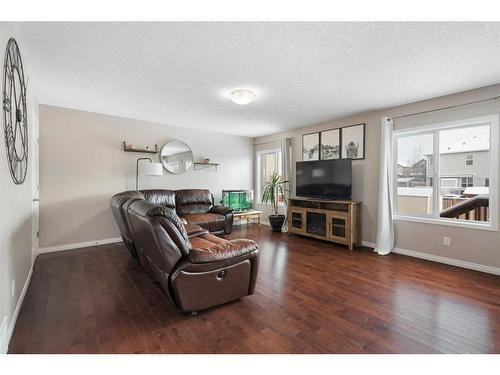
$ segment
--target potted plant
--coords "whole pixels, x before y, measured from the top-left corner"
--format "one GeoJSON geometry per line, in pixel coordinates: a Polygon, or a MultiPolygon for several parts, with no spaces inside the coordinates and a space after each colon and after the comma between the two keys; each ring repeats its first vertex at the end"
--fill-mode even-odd
{"type": "Polygon", "coordinates": [[[285,220],[285,215],[278,214],[278,204],[281,198],[286,204],[286,194],[284,193],[288,191],[288,185],[289,181],[286,180],[276,172],[273,172],[270,181],[265,183],[263,187],[262,198],[261,200],[262,204],[271,204],[272,208],[274,214],[268,217],[270,223],[274,231],[281,231],[281,229],[285,220]]]}

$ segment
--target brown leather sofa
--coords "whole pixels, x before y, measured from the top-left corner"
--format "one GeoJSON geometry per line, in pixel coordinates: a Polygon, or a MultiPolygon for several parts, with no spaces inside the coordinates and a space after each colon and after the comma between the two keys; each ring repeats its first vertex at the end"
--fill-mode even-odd
{"type": "Polygon", "coordinates": [[[197,311],[237,299],[253,293],[255,286],[259,260],[257,244],[253,241],[244,239],[227,240],[211,234],[208,229],[189,222],[185,223],[177,214],[179,201],[183,215],[207,212],[206,194],[189,194],[174,201],[172,193],[158,193],[158,191],[146,191],[144,192],[126,192],[115,195],[111,200],[111,207],[125,243],[139,263],[161,287],[174,304],[182,311],[197,311]],[[191,198],[201,196],[205,198],[191,198]]]}
{"type": "Polygon", "coordinates": [[[161,189],[151,189],[153,190],[129,191],[121,192],[112,197],[110,204],[113,215],[122,235],[124,241],[129,247],[131,239],[129,230],[126,225],[127,217],[127,210],[122,209],[124,204],[131,198],[138,199],[143,199],[173,209],[185,224],[195,224],[207,229],[211,234],[219,235],[230,234],[232,230],[234,214],[231,208],[213,205],[213,196],[208,190],[202,189],[171,190],[161,189]]]}

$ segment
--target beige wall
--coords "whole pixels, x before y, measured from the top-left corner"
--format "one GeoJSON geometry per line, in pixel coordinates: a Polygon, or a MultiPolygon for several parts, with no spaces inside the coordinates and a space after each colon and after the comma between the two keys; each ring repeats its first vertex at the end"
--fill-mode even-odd
{"type": "MultiPolygon", "coordinates": [[[[256,138],[254,143],[259,144],[278,140],[284,137],[293,137],[294,168],[296,161],[301,160],[301,138],[302,134],[366,122],[365,153],[366,159],[353,161],[353,199],[363,201],[362,210],[363,241],[375,242],[377,213],[380,142],[380,118],[384,116],[392,117],[496,96],[500,94],[500,84],[483,88],[386,109],[371,111],[324,123],[305,127],[282,133],[256,138]]],[[[396,223],[396,247],[495,267],[500,267],[500,233],[480,230],[401,221],[396,223]],[[451,246],[442,246],[442,236],[451,237],[451,246]]],[[[500,113],[500,101],[496,100],[473,105],[395,120],[395,129],[408,128],[423,125],[500,113]]]]}
{"type": "MultiPolygon", "coordinates": [[[[179,139],[191,147],[196,161],[208,158],[220,163],[218,172],[207,170],[191,170],[181,175],[170,175],[166,173],[161,177],[142,177],[140,188],[161,188],[170,189],[193,188],[208,188],[214,193],[217,203],[220,199],[222,189],[248,189],[252,187],[253,146],[251,138],[227,135],[87,112],[41,105],[40,113],[40,247],[46,247],[119,237],[119,232],[113,220],[109,205],[109,198],[117,192],[135,189],[135,162],[138,157],[145,157],[149,155],[134,153],[125,153],[122,148],[122,141],[139,146],[156,144],[160,147],[169,139],[179,139]]],[[[152,159],[158,161],[158,156],[153,154],[152,159]]]]}
{"type": "MultiPolygon", "coordinates": [[[[32,164],[32,144],[30,144],[30,155],[26,179],[22,185],[15,185],[10,175],[6,154],[3,130],[0,145],[0,251],[0,330],[5,323],[4,337],[0,337],[0,352],[5,351],[7,343],[14,326],[16,306],[19,306],[22,290],[26,283],[32,263],[32,164]],[[15,281],[15,293],[11,297],[11,289],[12,281],[15,281]]],[[[11,24],[0,22],[0,49],[3,53],[9,37],[15,37],[17,41],[21,51],[25,73],[25,79],[29,77],[28,94],[28,117],[30,140],[32,135],[33,115],[37,110],[36,98],[31,89],[34,85],[35,79],[29,74],[30,61],[25,59],[26,53],[21,39],[15,29],[11,24]]]]}

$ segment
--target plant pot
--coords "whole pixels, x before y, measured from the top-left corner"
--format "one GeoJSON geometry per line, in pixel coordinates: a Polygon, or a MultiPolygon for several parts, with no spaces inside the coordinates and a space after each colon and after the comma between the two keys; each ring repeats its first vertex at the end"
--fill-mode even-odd
{"type": "Polygon", "coordinates": [[[283,224],[285,220],[285,215],[270,215],[268,218],[270,225],[271,223],[272,229],[273,231],[277,232],[281,232],[283,224]]]}

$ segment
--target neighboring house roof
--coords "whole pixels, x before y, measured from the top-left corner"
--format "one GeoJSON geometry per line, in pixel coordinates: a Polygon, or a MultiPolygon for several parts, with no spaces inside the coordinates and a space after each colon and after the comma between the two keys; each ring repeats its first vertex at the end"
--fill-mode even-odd
{"type": "Polygon", "coordinates": [[[478,187],[468,187],[464,190],[463,194],[466,195],[488,195],[489,193],[489,187],[482,187],[476,186],[478,187]]]}
{"type": "Polygon", "coordinates": [[[424,197],[428,197],[432,196],[433,191],[433,187],[398,187],[398,196],[403,196],[424,197]]]}
{"type": "MultiPolygon", "coordinates": [[[[442,155],[451,154],[461,154],[459,153],[466,154],[478,152],[485,152],[489,151],[489,146],[488,148],[476,149],[465,150],[459,151],[452,151],[450,150],[441,152],[440,154],[442,155]]],[[[425,154],[425,156],[433,156],[433,154],[425,154]]]]}

